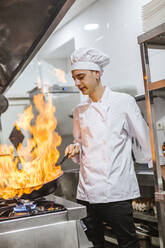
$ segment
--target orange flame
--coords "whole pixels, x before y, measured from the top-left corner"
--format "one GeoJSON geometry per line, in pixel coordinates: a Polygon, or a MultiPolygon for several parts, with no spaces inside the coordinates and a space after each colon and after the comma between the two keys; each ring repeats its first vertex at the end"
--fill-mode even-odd
{"type": "Polygon", "coordinates": [[[17,150],[18,158],[14,158],[14,146],[0,145],[0,197],[6,199],[12,198],[16,196],[21,197],[22,194],[30,194],[33,190],[37,190],[42,187],[42,185],[59,177],[62,174],[61,165],[55,166],[60,154],[57,148],[61,143],[61,138],[55,130],[57,123],[54,115],[55,107],[53,106],[51,97],[49,95],[47,103],[44,99],[43,93],[38,95],[34,96],[34,103],[37,110],[39,114],[37,116],[34,124],[32,126],[31,122],[34,117],[32,110],[32,106],[30,106],[25,110],[23,114],[20,114],[19,118],[15,125],[18,130],[22,129],[29,132],[31,134],[31,138],[27,140],[27,144],[26,146],[19,144],[17,150]],[[20,162],[23,168],[19,171],[17,167],[19,162],[20,162]]]}
{"type": "Polygon", "coordinates": [[[59,81],[63,83],[67,83],[66,79],[65,78],[65,72],[62,70],[58,68],[55,68],[55,74],[59,81]]]}

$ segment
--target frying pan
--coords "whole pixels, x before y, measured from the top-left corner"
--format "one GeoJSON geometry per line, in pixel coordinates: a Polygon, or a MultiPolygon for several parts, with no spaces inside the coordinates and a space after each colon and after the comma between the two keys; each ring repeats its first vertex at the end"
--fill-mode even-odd
{"type": "MultiPolygon", "coordinates": [[[[32,200],[46,196],[50,194],[54,193],[57,188],[59,184],[60,179],[62,175],[59,176],[59,177],[54,180],[51,181],[44,184],[43,185],[39,190],[35,190],[33,191],[29,194],[23,194],[21,197],[21,199],[27,199],[32,200]]],[[[58,163],[60,166],[67,158],[68,160],[68,155],[67,155],[65,156],[64,156],[62,160],[59,162],[58,163]]],[[[40,185],[36,185],[33,187],[38,186],[40,185]]]]}
{"type": "MultiPolygon", "coordinates": [[[[32,200],[43,197],[50,194],[54,193],[58,186],[59,182],[60,179],[62,175],[59,176],[59,177],[44,184],[40,185],[34,185],[30,187],[32,187],[43,186],[38,190],[34,190],[29,194],[23,194],[21,197],[21,199],[27,199],[32,200]]],[[[67,158],[68,160],[68,154],[64,156],[62,160],[57,163],[58,165],[62,165],[67,158]]],[[[0,154],[0,156],[9,156],[12,154],[0,154]]],[[[17,189],[19,189],[18,187],[17,189]]]]}

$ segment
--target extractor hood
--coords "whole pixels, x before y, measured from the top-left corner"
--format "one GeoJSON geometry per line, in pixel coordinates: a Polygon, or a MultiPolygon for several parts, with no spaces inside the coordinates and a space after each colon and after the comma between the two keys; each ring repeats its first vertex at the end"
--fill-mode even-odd
{"type": "Polygon", "coordinates": [[[2,94],[7,88],[11,86],[40,48],[47,39],[52,32],[54,30],[75,0],[0,0],[0,94],[2,94]]]}

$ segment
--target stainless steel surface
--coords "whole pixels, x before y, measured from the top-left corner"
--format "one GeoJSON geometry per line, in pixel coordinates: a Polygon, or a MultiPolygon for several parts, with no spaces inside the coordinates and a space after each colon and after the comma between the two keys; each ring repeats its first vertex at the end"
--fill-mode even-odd
{"type": "Polygon", "coordinates": [[[68,214],[68,219],[70,220],[81,219],[85,217],[86,215],[86,207],[74,202],[72,202],[63,198],[55,196],[50,195],[45,199],[53,200],[54,198],[55,202],[56,202],[60,204],[64,205],[67,210],[68,214]]]}
{"type": "Polygon", "coordinates": [[[22,218],[15,219],[11,220],[1,221],[0,224],[0,232],[4,232],[13,231],[21,229],[33,227],[38,226],[44,223],[50,224],[60,222],[71,220],[78,220],[85,217],[86,215],[86,209],[85,207],[81,205],[64,199],[53,195],[46,196],[46,200],[56,201],[54,202],[58,204],[64,205],[67,210],[66,211],[49,213],[49,214],[38,215],[22,218]]]}
{"type": "Polygon", "coordinates": [[[90,243],[87,239],[86,234],[85,234],[81,225],[80,221],[77,221],[77,227],[78,235],[79,247],[84,248],[90,247],[91,248],[93,246],[91,241],[90,243]]]}
{"type": "Polygon", "coordinates": [[[66,248],[70,247],[75,248],[81,247],[82,248],[87,248],[89,244],[85,234],[84,234],[83,238],[78,236],[83,232],[78,220],[86,216],[86,208],[80,204],[74,203],[53,195],[49,195],[51,196],[46,197],[46,200],[52,200],[59,204],[64,204],[66,211],[50,213],[9,220],[1,221],[0,224],[0,246],[4,248],[41,248],[56,248],[66,248]]]}
{"type": "MultiPolygon", "coordinates": [[[[162,179],[160,163],[159,158],[158,143],[158,139],[156,129],[155,107],[154,102],[153,94],[153,90],[159,89],[164,87],[164,82],[154,84],[154,87],[152,88],[151,76],[150,69],[148,53],[148,48],[156,48],[160,49],[165,48],[165,23],[156,28],[138,37],[138,42],[140,45],[141,56],[143,73],[144,80],[145,94],[146,103],[148,120],[150,132],[150,136],[152,155],[154,170],[154,175],[155,189],[156,193],[160,194],[164,194],[163,189],[163,183],[162,179]],[[152,89],[152,91],[149,90],[152,89]]],[[[160,246],[161,248],[165,247],[165,231],[164,233],[165,227],[165,202],[157,202],[157,208],[159,228],[160,240],[160,246]]]]}
{"type": "Polygon", "coordinates": [[[79,169],[71,169],[69,170],[65,170],[63,171],[64,173],[60,180],[59,185],[56,191],[56,195],[61,196],[67,199],[75,202],[76,200],[76,196],[77,188],[79,173],[79,169]]]}
{"type": "Polygon", "coordinates": [[[0,233],[0,237],[1,247],[6,248],[23,248],[21,247],[28,248],[56,248],[69,248],[67,247],[77,248],[79,247],[78,242],[77,229],[76,225],[76,221],[73,221],[69,222],[61,222],[57,224],[47,225],[38,226],[34,228],[32,226],[30,229],[26,228],[22,230],[21,229],[13,232],[0,233]]]}
{"type": "Polygon", "coordinates": [[[0,3],[0,93],[4,92],[6,88],[10,86],[16,79],[34,56],[49,36],[50,34],[56,27],[75,0],[10,0],[1,0],[0,3]]]}

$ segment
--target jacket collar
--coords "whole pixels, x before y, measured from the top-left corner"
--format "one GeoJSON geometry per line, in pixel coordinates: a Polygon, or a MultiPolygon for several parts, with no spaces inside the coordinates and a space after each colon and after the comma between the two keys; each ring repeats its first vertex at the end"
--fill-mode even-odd
{"type": "Polygon", "coordinates": [[[110,107],[112,100],[112,91],[106,86],[105,85],[105,90],[102,97],[98,102],[94,102],[89,98],[88,98],[86,103],[91,105],[93,107],[100,110],[101,111],[107,112],[110,107]]]}
{"type": "Polygon", "coordinates": [[[95,104],[99,103],[103,103],[103,105],[106,104],[104,105],[109,104],[107,103],[111,101],[109,101],[110,99],[110,94],[113,92],[106,86],[104,86],[105,90],[103,94],[101,99],[97,102],[94,102],[91,100],[92,99],[88,97],[87,102],[88,103],[95,105],[95,104]]]}

